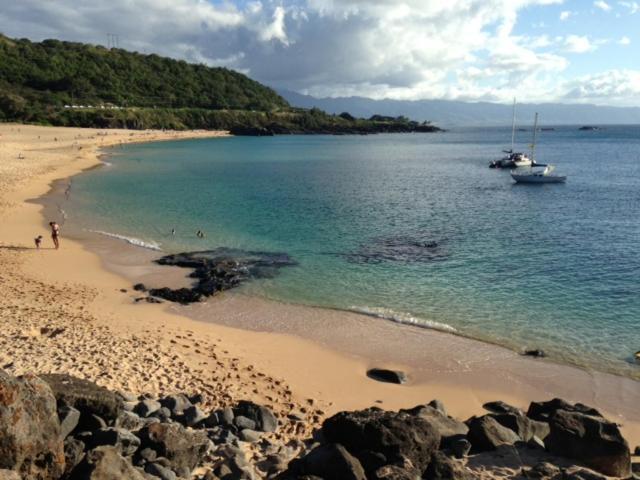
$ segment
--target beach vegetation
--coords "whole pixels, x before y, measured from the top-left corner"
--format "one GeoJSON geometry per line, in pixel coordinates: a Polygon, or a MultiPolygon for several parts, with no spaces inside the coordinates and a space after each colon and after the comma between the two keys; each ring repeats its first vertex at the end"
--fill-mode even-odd
{"type": "Polygon", "coordinates": [[[365,133],[438,130],[401,117],[396,118],[376,116],[368,120],[356,118],[345,112],[339,115],[330,115],[317,108],[307,109],[293,108],[272,89],[240,73],[226,68],[205,66],[159,56],[88,44],[55,40],[35,42],[25,39],[11,39],[0,34],[0,120],[60,126],[144,129],[221,129],[274,134],[297,133],[365,133]]]}

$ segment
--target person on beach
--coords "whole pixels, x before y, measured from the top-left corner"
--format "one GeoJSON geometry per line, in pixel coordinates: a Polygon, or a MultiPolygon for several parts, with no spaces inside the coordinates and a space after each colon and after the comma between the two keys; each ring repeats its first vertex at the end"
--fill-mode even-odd
{"type": "Polygon", "coordinates": [[[42,235],[38,235],[40,236],[35,237],[34,241],[37,249],[41,249],[40,248],[42,241],[43,238],[42,235]]]}
{"type": "Polygon", "coordinates": [[[176,230],[175,232],[175,228],[172,228],[171,233],[172,236],[175,236],[176,230]]]}
{"type": "Polygon", "coordinates": [[[59,247],[59,232],[60,228],[57,222],[49,222],[49,226],[51,227],[51,236],[56,249],[60,248],[59,247]]]}

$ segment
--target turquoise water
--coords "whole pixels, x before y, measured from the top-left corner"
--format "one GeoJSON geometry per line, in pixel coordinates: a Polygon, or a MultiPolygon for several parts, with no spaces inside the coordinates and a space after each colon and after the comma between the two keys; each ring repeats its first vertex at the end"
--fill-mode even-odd
{"type": "MultiPolygon", "coordinates": [[[[300,265],[284,270],[275,278],[256,281],[241,288],[247,293],[290,302],[363,311],[388,318],[451,331],[517,348],[540,347],[556,359],[640,377],[640,368],[630,361],[640,343],[640,126],[584,132],[570,126],[540,133],[537,152],[539,160],[553,163],[569,177],[566,185],[514,185],[508,172],[486,168],[510,139],[510,129],[463,129],[435,134],[360,136],[285,136],[269,138],[232,138],[135,145],[114,149],[109,167],[89,172],[74,179],[68,214],[87,228],[137,238],[168,252],[209,249],[221,246],[289,253],[300,265]],[[203,240],[194,235],[199,228],[207,234],[203,240]]],[[[519,132],[520,148],[525,148],[530,132],[519,132]]]]}

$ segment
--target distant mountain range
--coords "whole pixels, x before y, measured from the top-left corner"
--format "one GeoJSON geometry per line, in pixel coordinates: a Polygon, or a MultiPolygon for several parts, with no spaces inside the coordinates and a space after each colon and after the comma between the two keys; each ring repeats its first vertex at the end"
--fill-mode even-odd
{"type": "MultiPolygon", "coordinates": [[[[421,100],[413,101],[391,100],[375,100],[363,97],[317,98],[286,90],[277,90],[292,106],[304,108],[316,107],[329,113],[339,114],[346,111],[355,116],[367,118],[375,114],[391,116],[404,116],[417,121],[430,121],[441,127],[454,126],[488,126],[511,125],[512,106],[508,105],[485,102],[472,103],[468,102],[441,100],[421,100]]],[[[530,104],[517,104],[517,124],[525,126],[533,122],[534,113],[539,112],[541,125],[592,125],[617,124],[640,124],[640,107],[616,107],[582,104],[562,104],[558,103],[530,104]]]]}

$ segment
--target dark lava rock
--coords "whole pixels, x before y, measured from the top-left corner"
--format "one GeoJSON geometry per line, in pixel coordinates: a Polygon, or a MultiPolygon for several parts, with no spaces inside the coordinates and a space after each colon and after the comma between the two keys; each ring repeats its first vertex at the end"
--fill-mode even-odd
{"type": "Polygon", "coordinates": [[[563,480],[609,480],[605,476],[588,469],[582,468],[577,466],[573,466],[568,468],[563,471],[563,480]]]}
{"type": "Polygon", "coordinates": [[[240,429],[248,429],[255,430],[256,426],[256,422],[248,418],[241,415],[234,417],[234,424],[240,429]]]}
{"type": "Polygon", "coordinates": [[[64,444],[65,466],[65,474],[67,474],[73,470],[83,459],[85,455],[84,451],[85,449],[85,444],[79,440],[70,437],[65,440],[64,444]]]}
{"type": "Polygon", "coordinates": [[[532,402],[529,407],[527,414],[528,417],[534,420],[546,422],[559,410],[564,410],[570,412],[575,412],[582,413],[586,415],[594,416],[603,418],[600,412],[594,408],[585,405],[580,403],[572,404],[559,398],[555,398],[545,402],[532,402]]]}
{"type": "Polygon", "coordinates": [[[165,423],[171,420],[172,415],[171,411],[167,408],[165,407],[161,407],[161,408],[152,413],[148,418],[157,418],[161,423],[165,423]]]}
{"type": "Polygon", "coordinates": [[[122,399],[116,394],[103,387],[101,387],[92,382],[65,374],[47,374],[40,377],[48,383],[53,392],[58,404],[65,404],[75,408],[81,412],[81,424],[83,416],[94,414],[109,422],[114,422],[122,409],[122,399]]]}
{"type": "Polygon", "coordinates": [[[239,433],[239,437],[241,441],[252,443],[259,441],[261,437],[261,434],[252,429],[244,428],[246,429],[242,429],[239,433]]]}
{"type": "Polygon", "coordinates": [[[440,451],[435,452],[429,465],[424,474],[423,478],[426,480],[471,480],[475,477],[471,473],[466,470],[464,466],[457,462],[440,451]]]}
{"type": "Polygon", "coordinates": [[[172,469],[183,468],[193,470],[203,455],[207,452],[210,442],[205,431],[199,430],[188,430],[178,423],[155,423],[146,426],[139,432],[139,436],[142,442],[142,448],[150,448],[156,451],[159,455],[168,459],[172,469]]]}
{"type": "Polygon", "coordinates": [[[233,425],[234,415],[233,409],[229,407],[225,407],[221,412],[219,412],[218,418],[220,419],[220,423],[227,426],[233,425]]]}
{"type": "Polygon", "coordinates": [[[358,459],[353,457],[342,445],[336,444],[328,444],[319,446],[310,451],[307,455],[290,463],[289,470],[285,473],[284,478],[296,478],[306,475],[314,475],[324,479],[357,480],[367,480],[364,470],[358,459]]]}
{"type": "Polygon", "coordinates": [[[272,432],[276,430],[278,422],[272,411],[268,407],[261,406],[249,401],[240,401],[234,410],[234,416],[243,416],[255,422],[257,430],[265,432],[272,432]]]}
{"type": "Polygon", "coordinates": [[[98,446],[107,445],[116,447],[121,455],[126,456],[132,455],[137,450],[141,443],[140,439],[130,432],[120,428],[106,428],[94,432],[88,443],[90,449],[98,446]]]}
{"type": "Polygon", "coordinates": [[[545,480],[557,478],[561,478],[562,474],[560,468],[550,463],[546,462],[541,462],[529,469],[524,469],[522,473],[525,478],[534,479],[545,480]]]}
{"type": "Polygon", "coordinates": [[[543,439],[548,435],[549,429],[548,424],[532,420],[527,417],[521,412],[516,413],[510,412],[511,413],[493,414],[491,415],[498,423],[516,433],[522,441],[527,442],[535,435],[539,438],[543,439]]]}
{"type": "Polygon", "coordinates": [[[540,349],[527,349],[523,351],[522,355],[537,358],[542,358],[546,357],[546,355],[544,351],[540,349]]]}
{"type": "Polygon", "coordinates": [[[350,263],[367,264],[377,264],[385,262],[396,262],[413,264],[443,260],[447,258],[447,253],[438,242],[417,237],[407,236],[393,236],[387,237],[374,238],[369,243],[360,245],[357,251],[343,255],[350,263]]]}
{"type": "Polygon", "coordinates": [[[273,130],[263,127],[237,126],[230,128],[230,134],[236,136],[274,136],[273,130]]]}
{"type": "Polygon", "coordinates": [[[133,286],[133,289],[136,291],[146,292],[147,290],[146,286],[142,283],[138,283],[133,286]]]}
{"type": "Polygon", "coordinates": [[[163,480],[176,480],[177,478],[176,474],[171,470],[163,466],[158,463],[148,463],[145,467],[145,472],[150,474],[163,480]]]}
{"type": "Polygon", "coordinates": [[[488,402],[483,405],[484,409],[492,413],[502,414],[503,413],[512,413],[517,414],[524,415],[524,413],[521,409],[512,406],[502,401],[495,401],[491,402],[488,402]]]}
{"type": "Polygon", "coordinates": [[[194,287],[175,289],[166,288],[153,289],[149,291],[150,295],[174,302],[185,304],[199,302],[219,292],[233,288],[246,281],[256,278],[273,278],[280,268],[297,264],[285,253],[275,253],[248,251],[235,249],[219,248],[214,250],[197,252],[190,252],[164,256],[155,262],[161,265],[169,265],[192,269],[191,277],[198,280],[194,287]]]}
{"type": "Polygon", "coordinates": [[[193,289],[187,288],[171,289],[166,287],[149,290],[149,294],[155,297],[158,297],[174,303],[186,304],[199,302],[204,300],[205,297],[199,292],[193,289]]]}
{"type": "Polygon", "coordinates": [[[136,414],[132,412],[124,411],[120,413],[114,424],[116,428],[121,428],[132,431],[135,431],[143,427],[147,422],[136,414]]]}
{"type": "Polygon", "coordinates": [[[421,405],[407,410],[401,410],[399,411],[404,412],[421,417],[422,418],[431,424],[441,437],[444,443],[448,437],[460,435],[466,435],[468,431],[468,427],[464,423],[447,416],[440,411],[428,405],[421,405]]]}
{"type": "Polygon", "coordinates": [[[418,478],[413,470],[409,471],[406,469],[396,465],[386,465],[381,467],[373,474],[372,478],[376,480],[415,480],[418,478]]]}
{"type": "Polygon", "coordinates": [[[60,477],[64,470],[65,460],[63,441],[60,432],[59,418],[56,409],[56,401],[47,383],[35,376],[27,375],[19,378],[13,377],[0,370],[0,469],[15,470],[24,478],[45,479],[60,477]]]}
{"type": "Polygon", "coordinates": [[[78,427],[76,427],[76,431],[92,431],[107,427],[107,423],[102,418],[97,415],[93,414],[81,414],[81,418],[78,427]]]}
{"type": "Polygon", "coordinates": [[[549,421],[550,432],[545,442],[546,447],[550,452],[558,455],[575,459],[596,471],[606,475],[618,477],[628,477],[631,473],[631,456],[628,444],[621,434],[616,424],[608,421],[604,418],[587,415],[583,413],[558,410],[549,421]]]}
{"type": "Polygon", "coordinates": [[[444,415],[447,415],[447,412],[443,402],[437,399],[435,399],[430,401],[427,405],[437,410],[444,415]]]}
{"type": "Polygon", "coordinates": [[[164,407],[168,408],[174,416],[181,415],[184,411],[186,409],[192,406],[192,402],[183,394],[173,394],[165,397],[160,400],[160,404],[164,407]]]}
{"type": "Polygon", "coordinates": [[[141,417],[147,417],[161,408],[161,404],[157,401],[152,399],[144,399],[137,404],[134,408],[134,412],[141,417]]]}
{"type": "Polygon", "coordinates": [[[466,422],[469,429],[467,437],[472,446],[472,452],[479,452],[495,450],[498,446],[506,444],[511,445],[520,440],[517,434],[512,430],[501,425],[496,419],[489,415],[479,417],[473,417],[466,422]]]}
{"type": "Polygon", "coordinates": [[[378,368],[374,368],[367,371],[367,376],[375,380],[388,383],[401,384],[406,383],[406,376],[404,372],[378,368]]]}
{"type": "Polygon", "coordinates": [[[184,410],[183,417],[184,424],[187,426],[194,426],[206,419],[207,415],[203,412],[196,406],[192,405],[184,410]]]}
{"type": "Polygon", "coordinates": [[[322,432],[327,441],[341,444],[353,455],[360,460],[366,471],[372,473],[384,465],[392,464],[403,466],[406,458],[420,473],[426,468],[434,451],[438,449],[441,440],[439,434],[432,424],[420,417],[403,412],[384,411],[375,407],[364,410],[351,412],[341,412],[325,420],[322,427],[322,432]]]}
{"type": "Polygon", "coordinates": [[[455,457],[460,459],[468,455],[472,447],[470,442],[464,437],[460,436],[456,436],[452,438],[451,436],[446,448],[449,448],[455,457]]]}
{"type": "Polygon", "coordinates": [[[80,412],[76,409],[67,405],[62,405],[58,410],[58,417],[59,415],[61,434],[62,438],[65,438],[75,429],[79,422],[80,418],[80,412]]]}
{"type": "Polygon", "coordinates": [[[116,448],[112,446],[101,446],[87,453],[84,461],[73,472],[73,478],[80,478],[84,480],[145,480],[144,475],[134,468],[131,463],[126,460],[121,456],[116,448]]]}

